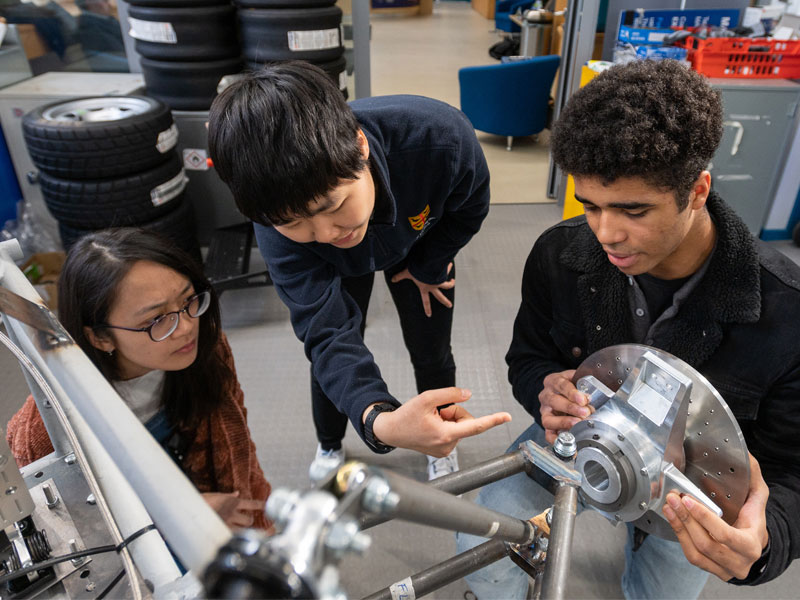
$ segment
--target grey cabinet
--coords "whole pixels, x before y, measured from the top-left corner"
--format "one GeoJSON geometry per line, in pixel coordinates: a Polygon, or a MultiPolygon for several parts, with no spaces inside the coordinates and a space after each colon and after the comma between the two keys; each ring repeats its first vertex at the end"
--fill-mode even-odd
{"type": "Polygon", "coordinates": [[[752,233],[759,235],[772,203],[783,168],[789,145],[795,131],[798,105],[800,98],[800,84],[785,80],[757,80],[711,79],[712,85],[722,93],[724,109],[724,129],[722,141],[713,159],[710,169],[714,188],[745,222],[752,233]]]}

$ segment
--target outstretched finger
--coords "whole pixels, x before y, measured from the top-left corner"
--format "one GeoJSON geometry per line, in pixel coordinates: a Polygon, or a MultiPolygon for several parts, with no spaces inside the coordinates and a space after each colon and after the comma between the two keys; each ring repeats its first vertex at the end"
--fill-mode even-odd
{"type": "Polygon", "coordinates": [[[453,304],[443,293],[440,289],[433,289],[432,293],[440,303],[448,308],[452,308],[453,304]]]}
{"type": "Polygon", "coordinates": [[[396,283],[402,280],[406,279],[410,279],[410,274],[407,269],[402,271],[401,271],[393,276],[391,279],[391,283],[396,283]]]}
{"type": "Polygon", "coordinates": [[[500,412],[476,418],[462,420],[458,422],[447,422],[450,426],[449,431],[455,439],[460,439],[480,434],[494,427],[511,421],[511,414],[504,412],[500,412]]]}
{"type": "Polygon", "coordinates": [[[457,403],[464,402],[472,396],[470,389],[455,387],[448,388],[441,388],[425,391],[414,399],[414,401],[424,403],[427,409],[435,410],[442,406],[457,403]]]}
{"type": "Polygon", "coordinates": [[[420,293],[424,312],[427,317],[432,317],[432,312],[429,293],[420,289],[420,293]]]}
{"type": "Polygon", "coordinates": [[[456,281],[454,278],[437,285],[438,289],[451,289],[455,287],[455,283],[456,281]]]}
{"type": "Polygon", "coordinates": [[[239,501],[238,510],[245,511],[250,511],[263,510],[265,506],[265,502],[261,500],[251,499],[243,499],[239,501]]]}

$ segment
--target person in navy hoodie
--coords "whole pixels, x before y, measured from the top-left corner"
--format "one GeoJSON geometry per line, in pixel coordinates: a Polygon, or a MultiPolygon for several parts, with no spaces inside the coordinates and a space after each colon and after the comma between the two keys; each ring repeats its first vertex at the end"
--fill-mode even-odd
{"type": "Polygon", "coordinates": [[[489,209],[489,170],[473,128],[464,114],[443,102],[416,96],[386,96],[355,100],[348,105],[334,83],[322,70],[302,61],[272,64],[233,83],[215,99],[209,114],[209,151],[218,174],[229,186],[240,211],[255,222],[256,237],[279,296],[290,309],[292,325],[311,363],[312,407],[319,445],[309,473],[315,481],[343,462],[342,442],[348,419],[373,452],[384,453],[398,446],[429,454],[429,479],[458,469],[455,448],[458,440],[511,420],[506,412],[475,418],[461,405],[471,392],[455,387],[455,364],[450,344],[455,281],[454,257],[479,229],[489,209]],[[366,313],[376,271],[383,271],[400,319],[404,340],[412,362],[419,395],[402,404],[392,396],[363,340],[366,313]]]}

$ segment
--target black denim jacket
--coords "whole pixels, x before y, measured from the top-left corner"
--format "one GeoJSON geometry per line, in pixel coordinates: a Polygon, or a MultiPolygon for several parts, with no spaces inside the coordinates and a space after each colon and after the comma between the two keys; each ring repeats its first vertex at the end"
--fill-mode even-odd
{"type": "MultiPolygon", "coordinates": [[[[707,204],[717,226],[717,246],[706,273],[667,327],[660,328],[653,345],[682,359],[702,373],[723,396],[739,423],[750,451],[758,461],[770,491],[767,509],[767,525],[770,537],[769,552],[745,580],[733,582],[756,585],[779,576],[800,553],[800,268],[781,254],[753,238],[742,221],[713,191],[707,204]]],[[[538,396],[546,374],[576,367],[590,354],[609,345],[633,342],[631,315],[626,288],[628,278],[610,263],[583,216],[555,225],[539,238],[527,259],[522,284],[522,303],[515,322],[512,343],[506,358],[514,396],[541,425],[538,396]]]]}

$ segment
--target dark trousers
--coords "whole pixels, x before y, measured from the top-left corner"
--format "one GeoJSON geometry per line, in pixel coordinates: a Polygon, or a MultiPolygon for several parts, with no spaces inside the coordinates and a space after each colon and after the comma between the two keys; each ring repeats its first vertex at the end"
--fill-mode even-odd
{"type": "MultiPolygon", "coordinates": [[[[427,317],[424,312],[419,290],[413,280],[403,280],[397,283],[391,283],[391,277],[406,267],[402,265],[385,271],[384,275],[399,316],[404,341],[413,366],[418,394],[427,390],[454,386],[456,369],[450,343],[451,337],[453,309],[446,307],[431,295],[432,317],[427,317]]],[[[346,430],[348,417],[340,412],[322,390],[314,375],[312,364],[311,388],[313,417],[318,440],[324,450],[339,449],[346,430]]],[[[374,272],[363,276],[342,279],[343,288],[354,300],[360,308],[362,317],[360,327],[362,338],[364,334],[368,307],[374,281],[374,272]]],[[[442,291],[448,299],[454,303],[454,289],[442,291]]],[[[448,277],[455,278],[455,266],[448,277]]]]}

